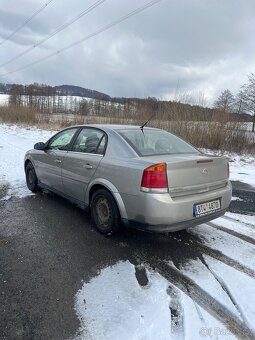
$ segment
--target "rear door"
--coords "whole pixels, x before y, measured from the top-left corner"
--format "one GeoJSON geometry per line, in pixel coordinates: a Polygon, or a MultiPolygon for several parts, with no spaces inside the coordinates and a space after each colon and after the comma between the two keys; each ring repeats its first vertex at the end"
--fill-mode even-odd
{"type": "Polygon", "coordinates": [[[62,165],[62,173],[63,189],[65,194],[79,201],[84,202],[85,198],[85,193],[87,189],[88,185],[92,178],[103,157],[105,151],[107,138],[103,131],[95,128],[83,127],[73,144],[72,150],[65,155],[62,165]]]}
{"type": "Polygon", "coordinates": [[[63,187],[61,175],[61,169],[64,158],[70,148],[71,144],[76,132],[78,131],[78,128],[72,128],[65,130],[52,137],[48,144],[46,149],[38,154],[36,162],[38,167],[36,169],[39,180],[45,185],[58,191],[63,192],[63,187]]]}

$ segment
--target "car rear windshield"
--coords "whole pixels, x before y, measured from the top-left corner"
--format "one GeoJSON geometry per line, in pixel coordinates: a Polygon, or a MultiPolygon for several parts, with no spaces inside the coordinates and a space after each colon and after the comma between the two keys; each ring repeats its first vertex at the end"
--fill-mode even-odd
{"type": "Polygon", "coordinates": [[[163,130],[157,130],[149,129],[143,128],[145,129],[133,129],[119,130],[118,132],[128,143],[136,152],[139,156],[160,155],[171,154],[194,153],[199,153],[199,151],[189,144],[180,138],[175,135],[170,133],[163,130]]]}

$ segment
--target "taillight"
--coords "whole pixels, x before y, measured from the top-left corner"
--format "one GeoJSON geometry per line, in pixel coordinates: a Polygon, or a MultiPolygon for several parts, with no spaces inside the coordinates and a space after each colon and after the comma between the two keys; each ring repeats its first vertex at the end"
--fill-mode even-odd
{"type": "Polygon", "coordinates": [[[228,159],[227,170],[228,179],[230,176],[230,163],[228,159]]]}
{"type": "Polygon", "coordinates": [[[159,163],[153,165],[149,167],[144,170],[142,179],[141,184],[141,191],[150,192],[168,192],[167,170],[167,168],[166,163],[159,163]]]}

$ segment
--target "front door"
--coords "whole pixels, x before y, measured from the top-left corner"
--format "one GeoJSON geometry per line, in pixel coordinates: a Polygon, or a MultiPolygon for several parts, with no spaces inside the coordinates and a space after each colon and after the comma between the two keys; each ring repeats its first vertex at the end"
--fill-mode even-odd
{"type": "Polygon", "coordinates": [[[60,192],[63,192],[63,185],[61,175],[61,171],[63,160],[67,153],[70,148],[71,143],[75,133],[79,129],[75,128],[70,128],[59,133],[53,137],[49,142],[46,149],[38,154],[37,159],[37,175],[39,180],[43,184],[60,192]]]}
{"type": "Polygon", "coordinates": [[[96,171],[104,154],[106,143],[106,137],[104,132],[95,128],[84,127],[80,132],[73,145],[72,150],[67,153],[63,159],[62,168],[62,177],[64,192],[67,195],[81,202],[85,201],[85,195],[88,185],[96,171]]]}

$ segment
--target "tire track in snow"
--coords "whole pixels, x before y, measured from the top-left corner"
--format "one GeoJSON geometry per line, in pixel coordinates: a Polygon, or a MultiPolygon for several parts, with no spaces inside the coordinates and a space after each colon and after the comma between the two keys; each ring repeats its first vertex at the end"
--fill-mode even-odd
{"type": "Polygon", "coordinates": [[[228,228],[221,226],[218,225],[212,222],[207,222],[206,224],[214,228],[229,234],[231,235],[239,238],[246,242],[251,243],[253,245],[255,245],[255,239],[254,239],[250,237],[237,232],[228,228]]]}
{"type": "Polygon", "coordinates": [[[220,285],[224,291],[228,296],[232,303],[235,307],[243,321],[244,321],[246,325],[249,325],[249,322],[246,317],[243,313],[241,308],[240,308],[239,304],[229,290],[223,279],[213,270],[210,267],[204,258],[203,259],[203,263],[210,272],[214,277],[215,279],[220,285]]]}
{"type": "Polygon", "coordinates": [[[202,254],[209,255],[222,262],[236,269],[245,273],[253,278],[255,277],[255,272],[254,263],[253,259],[255,254],[255,250],[254,245],[246,242],[229,234],[227,234],[208,225],[208,229],[205,230],[204,225],[199,225],[199,226],[189,229],[188,233],[194,236],[198,236],[200,240],[195,240],[195,242],[189,245],[191,246],[198,256],[202,253],[202,254]]]}
{"type": "Polygon", "coordinates": [[[166,279],[190,297],[192,300],[203,308],[214,317],[220,321],[220,322],[225,324],[228,329],[239,337],[243,339],[248,339],[255,338],[255,333],[245,322],[241,320],[234,314],[225,307],[225,306],[215,299],[207,292],[197,284],[193,280],[176,268],[166,263],[159,260],[151,260],[147,265],[152,268],[159,273],[166,279]]]}
{"type": "Polygon", "coordinates": [[[233,218],[229,216],[223,215],[225,216],[221,216],[221,218],[234,222],[238,222],[250,227],[254,230],[255,229],[255,225],[251,224],[252,223],[241,221],[243,220],[238,219],[238,217],[234,218],[233,218]]]}
{"type": "Polygon", "coordinates": [[[254,278],[255,276],[255,271],[252,269],[245,266],[239,262],[224,254],[219,250],[213,248],[200,242],[196,241],[192,243],[189,243],[188,247],[189,246],[197,255],[197,257],[200,257],[201,253],[207,255],[208,255],[225,264],[233,268],[246,274],[252,278],[254,278]]]}
{"type": "Polygon", "coordinates": [[[205,326],[208,328],[209,328],[205,320],[199,307],[197,303],[193,300],[192,300],[196,309],[198,316],[201,321],[204,325],[205,326]]]}

